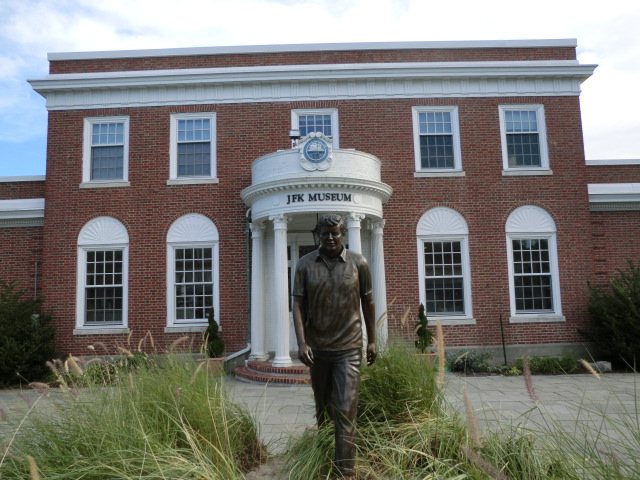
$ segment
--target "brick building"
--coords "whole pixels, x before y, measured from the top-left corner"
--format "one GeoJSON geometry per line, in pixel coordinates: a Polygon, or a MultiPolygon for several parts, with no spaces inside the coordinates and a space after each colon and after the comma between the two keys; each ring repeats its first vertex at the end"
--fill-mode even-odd
{"type": "Polygon", "coordinates": [[[640,162],[585,162],[579,102],[580,85],[596,68],[576,61],[576,40],[529,41],[429,42],[263,46],[49,54],[50,75],[30,83],[47,101],[49,120],[46,178],[6,178],[0,184],[0,232],[3,255],[0,276],[42,293],[55,314],[58,344],[64,353],[84,354],[91,343],[122,344],[151,332],[157,345],[166,345],[186,334],[199,340],[208,308],[214,307],[228,353],[245,352],[258,360],[272,356],[276,366],[290,365],[295,343],[289,312],[288,281],[296,259],[315,245],[311,231],[319,213],[338,211],[348,219],[347,245],[368,257],[374,276],[376,306],[382,335],[406,335],[411,330],[400,322],[410,308],[412,321],[421,302],[431,322],[442,320],[448,348],[501,348],[500,317],[509,354],[554,354],[583,345],[577,329],[587,324],[587,281],[602,283],[639,253],[640,162]]]}

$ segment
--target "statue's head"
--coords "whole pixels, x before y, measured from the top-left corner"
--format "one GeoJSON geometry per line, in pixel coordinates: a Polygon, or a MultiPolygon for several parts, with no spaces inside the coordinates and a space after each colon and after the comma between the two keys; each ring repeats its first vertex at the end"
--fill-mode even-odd
{"type": "Polygon", "coordinates": [[[326,214],[319,217],[318,218],[315,230],[318,234],[323,226],[328,227],[333,227],[338,226],[343,235],[346,233],[346,228],[344,220],[342,216],[334,213],[326,214]]]}

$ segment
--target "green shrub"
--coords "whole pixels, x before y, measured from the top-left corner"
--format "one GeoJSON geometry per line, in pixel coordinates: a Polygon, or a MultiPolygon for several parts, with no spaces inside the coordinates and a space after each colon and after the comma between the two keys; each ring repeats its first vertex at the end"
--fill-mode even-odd
{"type": "Polygon", "coordinates": [[[420,304],[419,307],[418,317],[418,321],[415,326],[415,332],[418,338],[414,343],[417,350],[421,353],[426,353],[427,350],[431,345],[433,341],[433,333],[429,330],[428,325],[428,321],[427,317],[425,313],[425,308],[423,304],[420,304]]]}
{"type": "Polygon", "coordinates": [[[219,327],[214,317],[214,310],[212,307],[208,313],[208,326],[205,332],[206,353],[209,358],[216,358],[222,356],[225,346],[223,339],[218,335],[219,327]]]}
{"type": "Polygon", "coordinates": [[[42,298],[28,298],[25,292],[17,289],[16,284],[0,281],[0,387],[14,385],[22,381],[35,381],[43,379],[48,373],[45,362],[56,357],[56,350],[53,341],[56,330],[51,325],[52,315],[41,312],[42,304],[42,298]]]}
{"type": "Polygon", "coordinates": [[[491,361],[491,356],[488,352],[482,353],[474,351],[452,353],[454,354],[447,355],[447,363],[451,372],[456,372],[468,374],[485,373],[491,373],[496,370],[491,361]]]}
{"type": "Polygon", "coordinates": [[[590,293],[588,307],[592,320],[590,327],[579,332],[592,341],[598,355],[605,359],[617,364],[625,364],[633,367],[640,356],[640,268],[630,261],[627,270],[618,270],[618,276],[612,278],[608,289],[602,289],[589,285],[590,293]]]}
{"type": "MultiPolygon", "coordinates": [[[[560,357],[533,357],[529,359],[529,366],[532,375],[551,375],[570,374],[578,372],[580,368],[580,363],[572,354],[566,354],[560,357]]],[[[516,361],[516,368],[522,371],[523,365],[523,359],[519,357],[516,361]]]]}

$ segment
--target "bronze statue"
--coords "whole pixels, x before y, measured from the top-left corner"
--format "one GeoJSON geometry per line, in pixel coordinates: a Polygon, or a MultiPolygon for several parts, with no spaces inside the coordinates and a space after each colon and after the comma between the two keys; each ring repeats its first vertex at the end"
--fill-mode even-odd
{"type": "Polygon", "coordinates": [[[363,343],[361,311],[364,318],[368,339],[366,353],[368,366],[376,360],[375,331],[375,309],[372,294],[371,274],[366,259],[361,255],[343,248],[342,241],[345,230],[344,220],[338,214],[328,214],[319,217],[316,228],[320,238],[320,248],[302,257],[296,265],[293,289],[293,319],[298,344],[300,361],[310,367],[316,410],[316,417],[319,428],[326,424],[329,416],[335,427],[335,464],[339,474],[349,479],[354,475],[355,455],[354,438],[363,343]]]}

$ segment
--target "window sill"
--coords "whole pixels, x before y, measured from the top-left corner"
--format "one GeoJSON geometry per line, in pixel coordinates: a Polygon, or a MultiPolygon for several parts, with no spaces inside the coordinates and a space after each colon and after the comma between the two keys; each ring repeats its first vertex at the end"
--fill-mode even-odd
{"type": "Polygon", "coordinates": [[[503,176],[549,176],[553,175],[552,170],[548,169],[539,169],[534,170],[528,169],[521,169],[516,170],[514,169],[512,170],[503,170],[502,173],[503,176]]]}
{"type": "Polygon", "coordinates": [[[73,330],[73,335],[95,335],[118,334],[129,334],[131,330],[127,327],[117,326],[111,327],[83,327],[77,328],[73,330]]]}
{"type": "Polygon", "coordinates": [[[164,328],[164,333],[200,333],[205,331],[208,325],[194,326],[196,325],[171,325],[173,326],[168,326],[164,328]]]}
{"type": "Polygon", "coordinates": [[[422,171],[414,172],[414,178],[440,177],[463,177],[467,174],[463,171],[459,171],[453,170],[451,171],[432,171],[434,172],[426,171],[422,171]]]}
{"type": "Polygon", "coordinates": [[[442,326],[469,325],[476,325],[476,318],[463,316],[459,317],[436,317],[431,315],[428,320],[428,326],[436,326],[439,319],[442,326]]]}
{"type": "Polygon", "coordinates": [[[167,185],[184,185],[205,184],[219,184],[219,178],[180,178],[178,179],[171,179],[167,180],[167,185]]]}
{"type": "Polygon", "coordinates": [[[536,314],[526,315],[512,315],[509,319],[509,323],[534,323],[557,322],[565,322],[566,320],[563,315],[553,314],[536,314]]]}
{"type": "Polygon", "coordinates": [[[99,188],[106,188],[129,187],[131,184],[127,181],[118,181],[114,182],[82,182],[78,187],[82,189],[99,188]]]}

